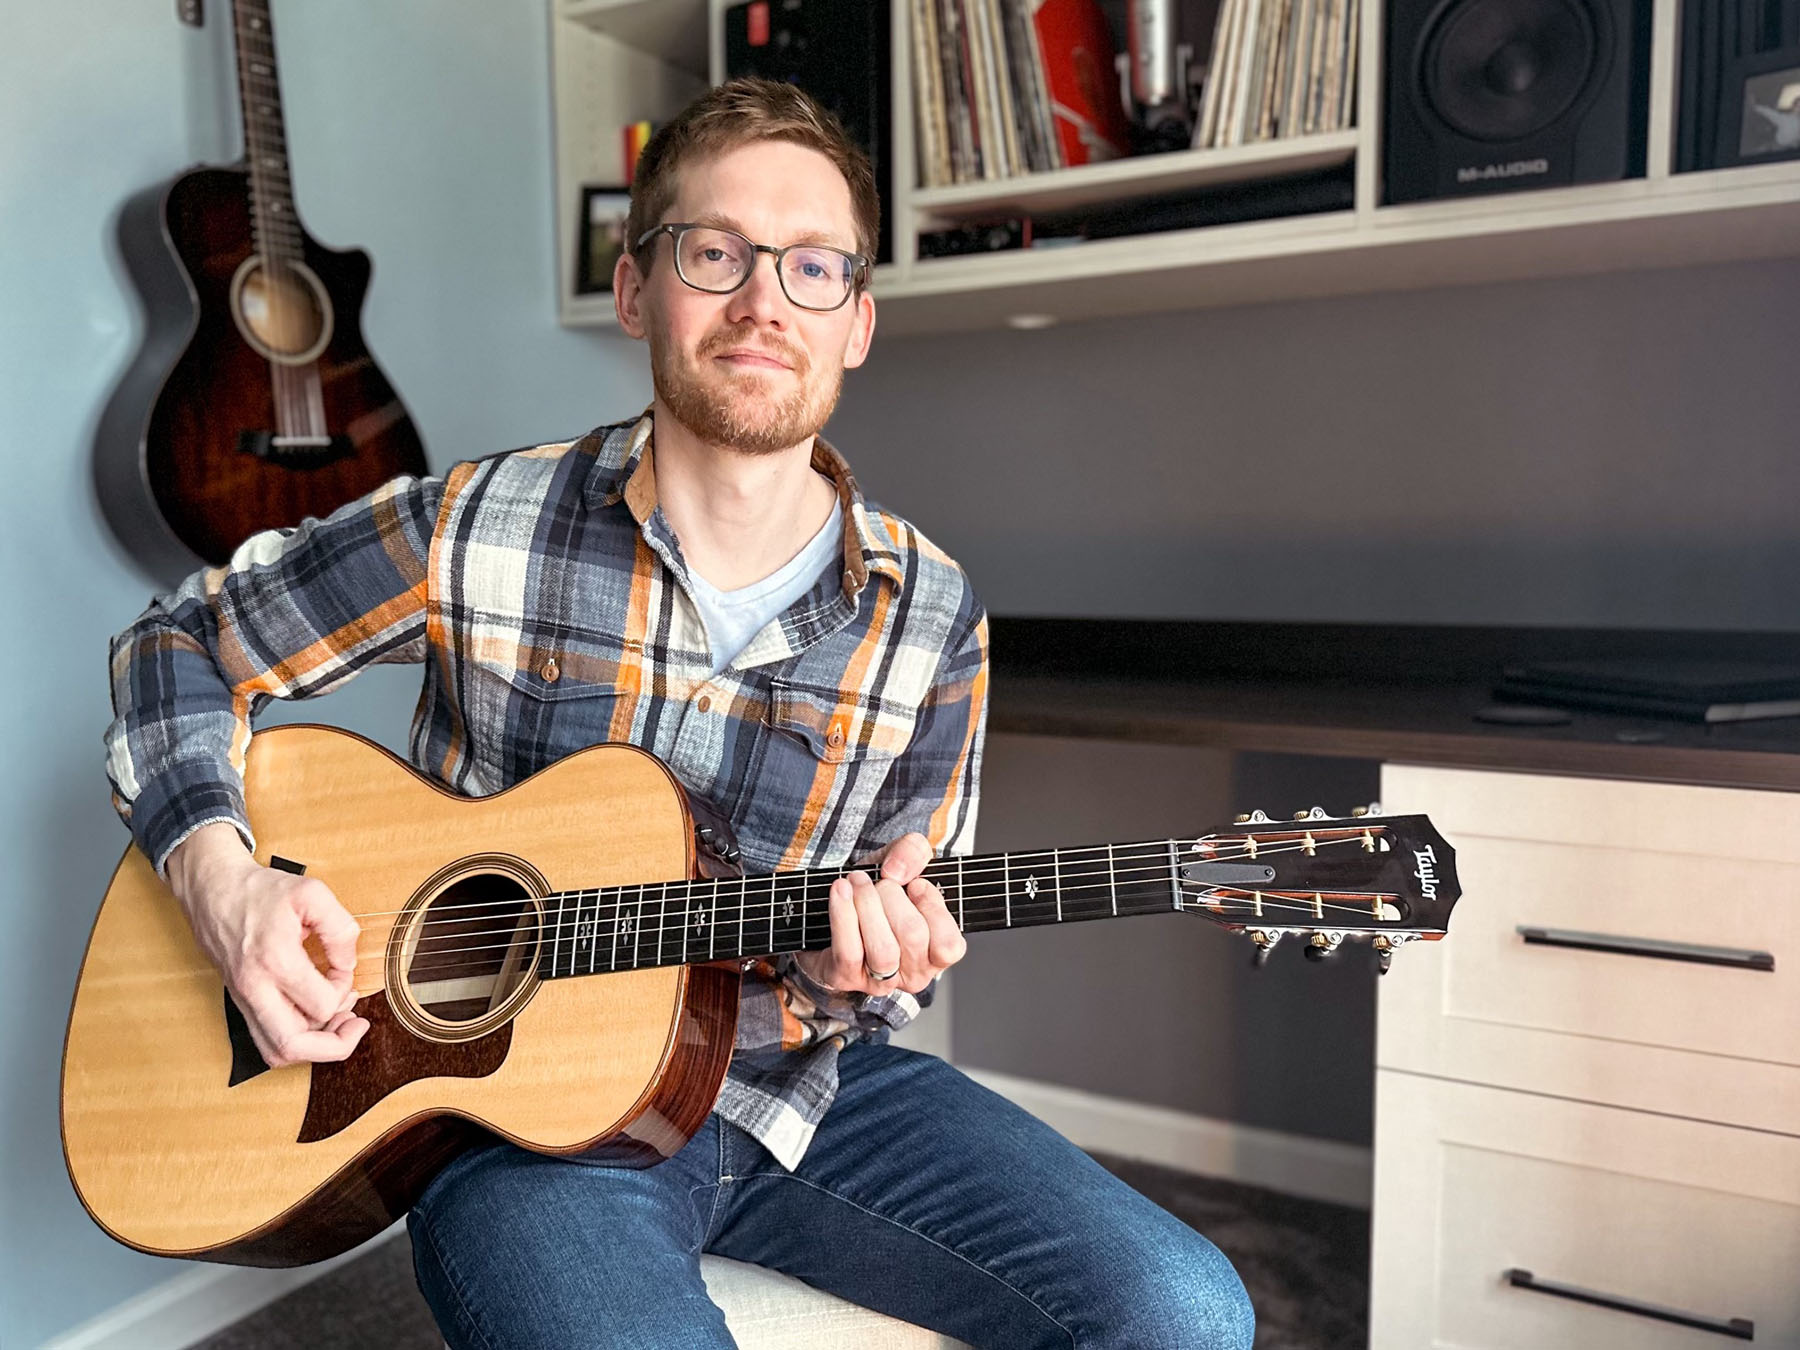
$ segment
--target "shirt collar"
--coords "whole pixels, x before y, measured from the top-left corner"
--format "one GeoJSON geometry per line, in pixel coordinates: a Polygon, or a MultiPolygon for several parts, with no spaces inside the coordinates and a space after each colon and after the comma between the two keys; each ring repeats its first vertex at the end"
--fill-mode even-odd
{"type": "MultiPolygon", "coordinates": [[[[649,408],[634,422],[600,428],[589,434],[595,459],[586,479],[584,494],[590,506],[607,507],[623,502],[641,529],[647,527],[657,508],[652,435],[654,414],[649,408]]],[[[901,553],[883,517],[871,511],[844,459],[823,437],[815,436],[811,460],[812,467],[832,482],[838,493],[844,521],[844,592],[851,597],[862,591],[872,573],[887,576],[898,589],[904,585],[905,568],[901,553]]]]}

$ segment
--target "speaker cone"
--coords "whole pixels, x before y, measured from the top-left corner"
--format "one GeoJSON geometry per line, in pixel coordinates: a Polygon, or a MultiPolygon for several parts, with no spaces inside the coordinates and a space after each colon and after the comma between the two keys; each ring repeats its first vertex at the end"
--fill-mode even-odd
{"type": "Polygon", "coordinates": [[[1454,130],[1475,141],[1506,142],[1525,140],[1557,123],[1597,80],[1604,50],[1591,13],[1582,0],[1462,0],[1447,7],[1429,33],[1420,69],[1426,106],[1454,130]]]}

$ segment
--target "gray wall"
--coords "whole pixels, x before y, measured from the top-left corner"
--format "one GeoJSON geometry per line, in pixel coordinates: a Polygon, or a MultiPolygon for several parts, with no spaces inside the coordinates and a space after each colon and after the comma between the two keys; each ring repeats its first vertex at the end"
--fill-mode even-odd
{"type": "Polygon", "coordinates": [[[970,569],[995,613],[1800,629],[1800,534],[1792,525],[1800,493],[1799,262],[1790,260],[1199,312],[1016,332],[879,340],[869,367],[855,375],[834,431],[870,489],[915,518],[970,569]]]}
{"type": "MultiPolygon", "coordinates": [[[[832,431],[872,493],[913,518],[966,566],[997,613],[1800,630],[1800,394],[1793,315],[1800,302],[1800,263],[1784,261],[1203,312],[1050,329],[892,341],[855,378],[832,431]]],[[[1197,921],[1173,918],[979,937],[955,983],[952,1042],[962,1062],[1217,1117],[1355,1142],[1368,1139],[1375,993],[1366,950],[1315,968],[1285,949],[1259,974],[1245,969],[1242,946],[1197,921]]],[[[1233,757],[1179,748],[996,736],[986,767],[981,849],[1164,836],[1219,826],[1240,810],[1342,809],[1376,795],[1376,766],[1345,761],[1233,757]]]]}

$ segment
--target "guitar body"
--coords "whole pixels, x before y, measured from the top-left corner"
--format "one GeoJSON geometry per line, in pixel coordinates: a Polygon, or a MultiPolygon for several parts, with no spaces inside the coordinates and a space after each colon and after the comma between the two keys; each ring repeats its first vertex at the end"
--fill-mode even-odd
{"type": "Polygon", "coordinates": [[[138,194],[123,209],[119,226],[120,249],[148,313],[146,341],[102,418],[97,448],[97,487],[105,514],[123,542],[160,580],[173,581],[202,563],[223,563],[244,537],[327,513],[399,475],[427,472],[421,440],[400,398],[370,355],[360,331],[360,314],[371,271],[366,253],[324,249],[294,221],[300,265],[276,278],[255,262],[249,174],[242,168],[204,167],[138,194]],[[323,444],[285,446],[278,434],[298,421],[325,435],[323,444]]]}
{"type": "Polygon", "coordinates": [[[402,1216],[443,1164],[471,1145],[501,1137],[540,1151],[645,1167],[675,1153],[704,1121],[730,1061],[740,980],[735,963],[648,969],[577,979],[539,980],[531,963],[532,898],[560,888],[688,878],[695,865],[692,819],[684,793],[660,761],[628,745],[595,746],[490,799],[464,799],[445,792],[378,747],[327,727],[285,727],[258,734],[249,751],[246,785],[259,862],[298,866],[327,883],[362,926],[355,986],[371,1031],[344,1064],[266,1068],[233,1021],[219,976],[194,942],[181,909],[135,846],[126,853],[102,903],[78,982],[65,1045],[62,1128],[67,1164],[83,1205],[114,1238],[153,1254],[261,1265],[298,1265],[346,1250],[402,1216]],[[469,951],[493,953],[469,994],[469,951]],[[469,940],[506,931],[508,941],[469,940]]]}

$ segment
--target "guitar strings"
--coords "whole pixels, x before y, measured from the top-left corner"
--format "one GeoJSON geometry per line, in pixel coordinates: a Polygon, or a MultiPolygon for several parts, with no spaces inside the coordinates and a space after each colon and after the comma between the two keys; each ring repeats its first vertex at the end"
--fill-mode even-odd
{"type": "MultiPolygon", "coordinates": [[[[602,906],[599,902],[599,891],[590,917],[582,906],[573,915],[565,911],[540,923],[530,914],[520,914],[509,927],[453,935],[465,945],[433,947],[431,956],[455,956],[480,952],[509,950],[524,941],[559,943],[564,924],[600,923],[603,909],[615,925],[613,951],[618,947],[617,919],[625,908],[636,906],[635,919],[641,919],[643,906],[654,903],[658,920],[655,950],[658,956],[667,933],[682,932],[684,953],[695,910],[691,891],[688,897],[690,903],[677,909],[664,897],[653,902],[644,893],[635,901],[623,899],[624,887],[619,902],[602,906]],[[468,945],[466,939],[485,936],[507,936],[508,942],[468,945]],[[680,923],[669,923],[680,913],[680,923]]],[[[1323,899],[1323,889],[1308,900],[1305,888],[1278,887],[1262,891],[1261,910],[1317,916],[1324,911],[1352,914],[1360,918],[1370,917],[1373,903],[1400,898],[1390,892],[1366,892],[1358,903],[1323,899]]],[[[1253,887],[1233,886],[1228,889],[1253,893],[1227,896],[1216,885],[1193,897],[1184,897],[1183,911],[1201,907],[1220,914],[1255,916],[1259,910],[1253,887]]],[[[720,906],[718,891],[699,907],[703,916],[716,916],[719,907],[739,909],[738,932],[740,943],[745,930],[768,921],[774,942],[774,901],[783,897],[754,900],[744,896],[745,904],[720,906]]],[[[1056,895],[1038,899],[1018,899],[1010,906],[1012,912],[1027,921],[1046,919],[1059,905],[1056,895]]],[[[1110,882],[1091,882],[1060,888],[1065,896],[1084,891],[1115,889],[1110,882]]],[[[1167,863],[1155,867],[1127,868],[1124,875],[1154,873],[1160,880],[1167,863]]],[[[633,934],[634,965],[642,949],[645,926],[636,927],[633,934]]],[[[506,901],[480,902],[480,906],[528,903],[524,897],[517,897],[506,901]]],[[[715,885],[745,884],[746,878],[719,878],[715,885]]],[[[674,880],[668,883],[643,883],[642,893],[654,886],[691,884],[674,880]]],[[[721,922],[717,917],[707,917],[704,924],[716,931],[721,922]]],[[[997,900],[985,897],[982,902],[992,910],[997,900]]],[[[467,922],[483,922],[481,918],[471,916],[467,922]]],[[[478,968],[486,962],[461,968],[478,968]]]]}
{"type": "MultiPolygon", "coordinates": [[[[597,922],[603,915],[614,920],[627,907],[655,906],[660,915],[672,911],[667,887],[687,887],[685,913],[691,913],[698,888],[709,884],[708,880],[672,879],[665,882],[632,883],[621,887],[593,889],[592,919],[597,922]],[[664,887],[664,893],[653,900],[648,892],[655,887],[664,887]],[[632,889],[639,892],[636,898],[627,898],[632,889]]],[[[792,900],[805,904],[808,899],[776,894],[773,890],[766,897],[750,894],[749,887],[764,880],[796,875],[792,873],[771,873],[745,878],[711,878],[712,894],[701,898],[709,902],[707,907],[715,911],[721,907],[722,889],[736,884],[746,889],[735,905],[727,900],[726,905],[739,911],[743,922],[772,920],[777,902],[792,900]]],[[[1114,889],[1117,880],[1136,881],[1152,878],[1161,881],[1167,878],[1169,864],[1166,855],[1153,862],[1111,869],[1108,881],[1080,882],[1056,888],[1065,896],[1085,891],[1114,889]]],[[[481,922],[488,918],[500,918],[499,914],[481,915],[467,911],[492,910],[529,904],[530,897],[515,896],[497,900],[474,901],[428,906],[430,912],[444,923],[443,914],[461,911],[461,917],[450,917],[448,923],[481,922]]],[[[1025,913],[1039,906],[1047,913],[1055,909],[1056,895],[1040,900],[1027,897],[1015,899],[1012,905],[1013,912],[1025,913]]],[[[989,866],[985,870],[964,874],[961,883],[966,892],[971,877],[978,882],[1005,874],[1010,868],[989,866]]],[[[459,934],[462,939],[510,935],[516,932],[518,920],[502,927],[459,934]]],[[[1304,893],[1316,888],[1272,886],[1263,888],[1245,885],[1231,888],[1246,891],[1264,890],[1265,895],[1304,893]]],[[[1324,907],[1360,913],[1366,906],[1324,901],[1324,907]]],[[[559,910],[554,920],[547,914],[543,925],[549,927],[552,922],[571,922],[572,917],[567,909],[559,910]]],[[[1260,849],[1258,856],[1304,849],[1303,843],[1287,848],[1260,849]]],[[[991,906],[1001,902],[1002,897],[978,897],[979,902],[991,906]]],[[[583,896],[590,891],[552,892],[556,896],[583,896]]],[[[575,918],[590,906],[577,904],[575,918]]],[[[475,946],[459,950],[487,950],[487,947],[475,946]]],[[[366,914],[365,918],[378,917],[388,912],[366,914]]],[[[460,949],[442,948],[440,952],[460,949]]],[[[1187,882],[1186,886],[1205,883],[1187,882]]],[[[1306,908],[1311,908],[1311,902],[1304,902],[1306,908]]],[[[1322,895],[1326,888],[1317,888],[1322,895]]]]}
{"type": "MultiPolygon", "coordinates": [[[[1161,840],[1112,845],[1088,845],[1069,848],[1032,850],[967,859],[935,858],[927,866],[927,872],[945,873],[958,863],[977,864],[957,867],[958,881],[984,880],[1038,860],[1047,860],[1052,867],[1103,861],[1110,850],[1112,875],[1120,876],[1168,871],[1171,864],[1169,845],[1180,840],[1161,840]],[[1119,867],[1121,859],[1131,865],[1119,867]]],[[[746,877],[680,878],[551,892],[543,898],[618,893],[649,886],[691,886],[752,882],[812,875],[821,881],[827,869],[802,869],[795,871],[760,873],[746,877]]],[[[1176,852],[1177,865],[1254,860],[1270,855],[1305,851],[1305,840],[1297,838],[1250,849],[1248,842],[1232,837],[1221,842],[1242,848],[1241,852],[1210,851],[1196,855],[1191,847],[1176,852]]],[[[430,906],[435,913],[516,903],[517,898],[505,900],[458,901],[430,906]]],[[[1313,840],[1316,848],[1363,841],[1364,831],[1356,830],[1313,840]]],[[[399,916],[408,910],[368,911],[359,917],[370,919],[399,916]]],[[[1378,825],[1369,830],[1372,837],[1382,832],[1378,825]]],[[[837,875],[868,868],[851,867],[837,875]]],[[[1195,841],[1204,844],[1211,836],[1195,841]]]]}
{"type": "MultiPolygon", "coordinates": [[[[599,947],[591,948],[587,971],[576,972],[579,953],[569,953],[571,973],[615,973],[621,970],[615,957],[619,947],[629,945],[632,957],[623,970],[645,969],[678,964],[691,964],[706,959],[737,959],[750,955],[770,955],[802,949],[774,947],[767,953],[742,952],[706,958],[688,955],[688,918],[684,915],[681,923],[660,925],[653,937],[645,937],[648,928],[636,930],[632,938],[623,940],[615,932],[613,944],[605,950],[615,956],[605,960],[599,947]],[[667,938],[674,933],[682,934],[679,946],[672,948],[667,938]],[[654,959],[646,963],[640,958],[647,949],[654,959]],[[669,960],[662,959],[668,949],[679,953],[669,960]]],[[[1217,906],[1199,898],[1191,904],[1184,904],[1181,913],[1201,907],[1225,916],[1250,918],[1267,917],[1276,912],[1315,916],[1315,906],[1304,898],[1264,894],[1260,915],[1253,900],[1236,897],[1213,897],[1220,902],[1217,906]]],[[[516,946],[537,946],[540,941],[551,945],[557,939],[534,931],[520,935],[515,941],[476,947],[449,947],[432,950],[431,956],[462,956],[481,951],[507,951],[516,946]]],[[[494,973],[492,960],[465,962],[431,969],[424,978],[436,980],[474,971],[494,973]]],[[[1362,918],[1370,917],[1370,906],[1324,903],[1322,909],[1348,911],[1362,918]]],[[[1392,900],[1396,896],[1371,893],[1370,900],[1392,900]]],[[[1402,924],[1376,931],[1409,932],[1402,924]]],[[[740,927],[737,936],[741,944],[744,930],[740,927]]],[[[1176,912],[1172,911],[1142,911],[1137,913],[1176,912]]],[[[1269,926],[1283,927],[1278,921],[1269,926]]],[[[756,927],[766,920],[755,920],[756,927]]],[[[552,968],[563,962],[555,960],[552,968]]]]}
{"type": "MultiPolygon", "coordinates": [[[[779,878],[805,874],[767,873],[755,876],[706,879],[672,879],[662,882],[631,883],[623,886],[554,892],[542,899],[594,895],[593,916],[615,917],[627,906],[641,907],[654,903],[661,912],[669,907],[668,888],[685,887],[690,902],[700,889],[710,884],[714,888],[708,898],[716,909],[724,888],[734,884],[745,888],[736,909],[770,918],[778,902],[788,899],[806,903],[805,898],[777,894],[774,887],[779,878]],[[752,895],[750,887],[766,880],[772,884],[766,896],[752,895]],[[653,902],[649,892],[655,886],[664,890],[653,902]],[[639,893],[635,898],[627,898],[633,889],[639,893]]],[[[1078,882],[1056,888],[1066,895],[1085,890],[1113,888],[1118,881],[1165,880],[1170,867],[1166,843],[1123,846],[1128,848],[1155,850],[1155,857],[1146,855],[1141,865],[1128,855],[1125,866],[1117,865],[1117,845],[1107,881],[1078,882]]],[[[529,897],[513,896],[495,900],[463,901],[428,906],[429,912],[441,922],[481,922],[484,916],[474,911],[493,911],[529,903],[529,897]]],[[[1027,858],[1048,856],[1051,851],[1006,855],[998,865],[990,862],[976,869],[963,869],[956,883],[966,892],[972,882],[978,884],[1007,876],[1013,864],[1027,858]]],[[[1305,850],[1303,840],[1291,844],[1258,849],[1257,857],[1305,850]]],[[[460,935],[465,938],[512,934],[515,924],[460,935]]],[[[1012,908],[1022,911],[1036,903],[1054,908],[1054,894],[1039,902],[1028,897],[1016,899],[1012,908]]],[[[402,910],[364,913],[363,919],[406,913],[402,910]]],[[[1068,852],[1102,852],[1108,846],[1085,846],[1068,852]]],[[[1271,886],[1267,891],[1305,891],[1314,888],[1271,886]]],[[[1002,897],[976,897],[982,903],[995,904],[1002,897]]],[[[1316,846],[1352,841],[1348,839],[1316,841],[1316,846]]],[[[568,910],[559,908],[558,914],[566,916],[568,910]]],[[[578,903],[577,910],[589,907],[578,903]]],[[[950,883],[946,875],[939,880],[950,883]]]]}

